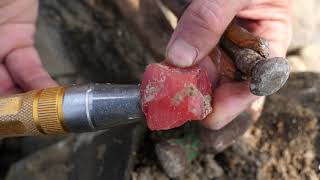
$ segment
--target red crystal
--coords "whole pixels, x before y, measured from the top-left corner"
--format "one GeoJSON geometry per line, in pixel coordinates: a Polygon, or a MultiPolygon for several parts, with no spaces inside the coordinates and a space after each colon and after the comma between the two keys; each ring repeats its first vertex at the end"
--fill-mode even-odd
{"type": "Polygon", "coordinates": [[[148,127],[152,130],[165,130],[178,127],[191,120],[202,120],[212,111],[211,102],[211,97],[212,93],[211,86],[207,73],[205,70],[197,66],[189,68],[178,68],[163,64],[156,63],[148,65],[144,74],[141,86],[141,102],[143,111],[145,115],[148,127]]]}

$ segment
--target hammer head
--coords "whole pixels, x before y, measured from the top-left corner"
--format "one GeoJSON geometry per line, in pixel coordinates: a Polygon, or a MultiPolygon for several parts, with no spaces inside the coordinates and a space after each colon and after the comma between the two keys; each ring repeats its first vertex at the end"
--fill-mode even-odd
{"type": "Polygon", "coordinates": [[[252,68],[250,85],[250,89],[253,94],[260,96],[265,96],[270,95],[276,92],[277,91],[284,85],[288,78],[290,73],[290,70],[288,62],[285,58],[277,57],[273,58],[271,58],[266,60],[260,61],[252,68]]]}

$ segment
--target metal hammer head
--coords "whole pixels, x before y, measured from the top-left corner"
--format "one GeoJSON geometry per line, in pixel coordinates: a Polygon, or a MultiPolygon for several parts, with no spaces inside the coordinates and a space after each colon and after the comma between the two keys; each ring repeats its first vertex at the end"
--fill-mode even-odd
{"type": "Polygon", "coordinates": [[[285,58],[277,57],[273,58],[272,58],[264,60],[258,61],[251,70],[250,90],[254,94],[260,96],[265,96],[270,95],[276,92],[277,91],[284,85],[288,78],[290,73],[290,70],[288,62],[285,58]]]}

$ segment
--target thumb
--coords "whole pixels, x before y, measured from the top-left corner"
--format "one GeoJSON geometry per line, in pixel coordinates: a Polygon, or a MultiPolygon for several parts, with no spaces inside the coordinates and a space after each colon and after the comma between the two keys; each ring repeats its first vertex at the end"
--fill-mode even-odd
{"type": "Polygon", "coordinates": [[[182,16],[173,34],[167,47],[166,58],[169,63],[181,67],[187,67],[196,63],[207,55],[217,44],[221,36],[238,11],[247,6],[250,0],[193,0],[182,16]]]}

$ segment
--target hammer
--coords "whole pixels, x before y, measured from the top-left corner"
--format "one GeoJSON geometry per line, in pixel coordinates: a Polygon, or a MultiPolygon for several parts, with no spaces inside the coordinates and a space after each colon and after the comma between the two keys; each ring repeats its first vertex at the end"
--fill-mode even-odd
{"type": "MultiPolygon", "coordinates": [[[[288,61],[282,57],[277,57],[269,58],[269,51],[268,42],[262,38],[255,35],[233,22],[228,26],[219,43],[222,48],[230,57],[233,61],[235,66],[241,73],[242,79],[249,80],[250,84],[250,90],[254,95],[263,96],[271,95],[280,89],[288,79],[290,72],[288,61]]],[[[177,17],[181,16],[183,12],[188,6],[192,0],[161,0],[177,17]]]]}

